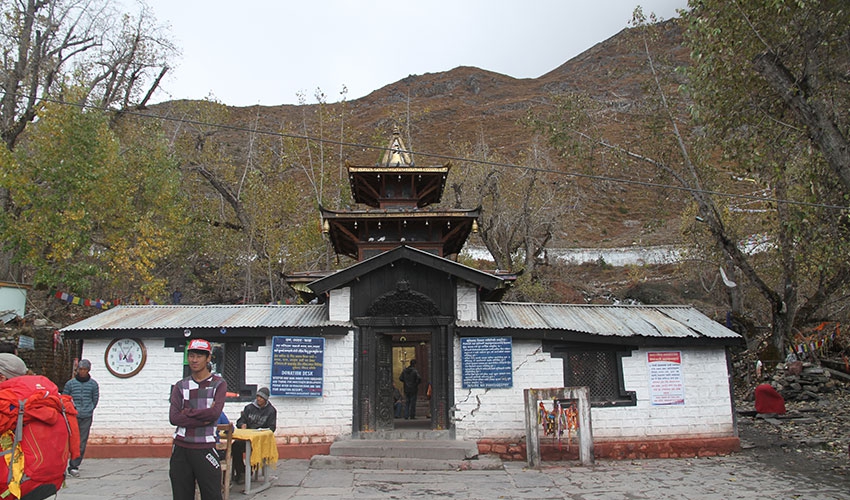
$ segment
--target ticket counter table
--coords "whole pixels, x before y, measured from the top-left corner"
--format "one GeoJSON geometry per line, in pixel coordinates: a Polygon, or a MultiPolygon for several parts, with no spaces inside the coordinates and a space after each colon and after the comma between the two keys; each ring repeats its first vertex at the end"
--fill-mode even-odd
{"type": "Polygon", "coordinates": [[[275,467],[279,458],[277,446],[273,431],[266,429],[235,429],[233,433],[233,439],[244,441],[246,445],[245,456],[245,494],[253,493],[267,489],[271,485],[268,474],[269,466],[275,467]],[[252,477],[256,473],[262,476],[262,483],[252,487],[252,477]]]}

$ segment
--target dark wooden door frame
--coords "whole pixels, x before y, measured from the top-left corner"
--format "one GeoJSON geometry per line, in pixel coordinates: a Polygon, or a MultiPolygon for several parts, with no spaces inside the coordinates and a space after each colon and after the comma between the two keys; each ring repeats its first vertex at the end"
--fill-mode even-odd
{"type": "Polygon", "coordinates": [[[392,429],[392,360],[392,334],[407,333],[414,335],[426,333],[430,334],[430,345],[432,397],[430,402],[431,429],[454,431],[450,418],[450,409],[454,404],[454,385],[453,318],[444,316],[410,317],[355,317],[354,359],[353,404],[352,435],[356,437],[361,433],[392,429]]]}

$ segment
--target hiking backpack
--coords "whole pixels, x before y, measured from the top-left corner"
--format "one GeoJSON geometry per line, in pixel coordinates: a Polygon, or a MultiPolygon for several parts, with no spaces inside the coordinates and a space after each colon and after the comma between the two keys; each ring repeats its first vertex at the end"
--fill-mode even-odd
{"type": "Polygon", "coordinates": [[[80,443],[76,409],[70,396],[60,394],[55,384],[45,377],[32,375],[12,378],[0,384],[0,499],[41,500],[56,494],[64,482],[66,468],[70,458],[80,457],[80,443]]]}

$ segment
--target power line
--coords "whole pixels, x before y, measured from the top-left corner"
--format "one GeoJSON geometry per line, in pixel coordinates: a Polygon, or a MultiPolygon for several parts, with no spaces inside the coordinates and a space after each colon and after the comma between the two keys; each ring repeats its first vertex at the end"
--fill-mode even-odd
{"type": "MultiPolygon", "coordinates": [[[[737,194],[682,186],[599,175],[568,172],[538,167],[524,166],[509,163],[460,157],[442,154],[408,150],[409,154],[422,157],[461,162],[480,164],[494,167],[514,169],[593,180],[633,185],[644,187],[673,190],[696,194],[700,194],[752,201],[838,210],[846,210],[850,207],[828,204],[760,197],[755,195],[737,194]]],[[[317,142],[339,146],[386,151],[386,147],[321,138],[306,135],[263,130],[240,126],[206,122],[184,118],[171,117],[130,110],[116,111],[112,109],[86,104],[70,103],[59,99],[43,98],[40,100],[58,104],[113,113],[117,113],[160,120],[255,134],[317,142]]]]}

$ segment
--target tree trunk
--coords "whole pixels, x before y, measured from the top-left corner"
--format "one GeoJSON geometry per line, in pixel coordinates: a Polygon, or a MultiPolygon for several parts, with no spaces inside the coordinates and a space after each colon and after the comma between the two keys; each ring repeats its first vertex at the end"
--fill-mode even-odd
{"type": "Polygon", "coordinates": [[[779,361],[783,360],[785,356],[785,347],[786,339],[790,339],[793,328],[793,315],[788,314],[788,309],[782,310],[781,305],[772,304],[772,321],[771,338],[773,346],[779,356],[779,361]]]}
{"type": "Polygon", "coordinates": [[[806,126],[806,131],[811,141],[818,147],[846,190],[850,191],[850,144],[836,123],[832,120],[819,101],[807,93],[805,83],[798,81],[782,63],[776,55],[771,53],[763,53],[756,57],[753,62],[755,69],[780,96],[785,103],[806,126]]]}

